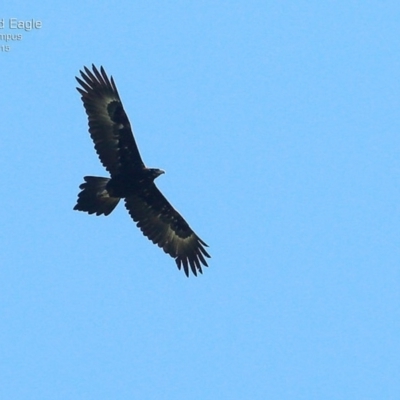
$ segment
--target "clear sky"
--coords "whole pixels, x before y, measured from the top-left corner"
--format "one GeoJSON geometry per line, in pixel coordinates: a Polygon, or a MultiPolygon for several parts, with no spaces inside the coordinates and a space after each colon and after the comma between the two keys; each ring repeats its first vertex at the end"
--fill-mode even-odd
{"type": "Polygon", "coordinates": [[[400,1],[127,1],[103,3],[97,1],[41,2],[33,7],[19,0],[2,4],[0,91],[1,95],[0,190],[0,398],[10,400],[101,399],[213,399],[289,400],[400,399],[400,1]],[[202,276],[186,278],[167,255],[141,235],[121,203],[109,217],[96,217],[72,210],[84,175],[107,176],[95,153],[87,129],[87,120],[74,79],[84,65],[103,65],[116,82],[145,164],[166,170],[156,184],[208,246],[212,259],[202,276]],[[9,20],[41,22],[42,26],[29,30],[9,28],[9,20]]]}

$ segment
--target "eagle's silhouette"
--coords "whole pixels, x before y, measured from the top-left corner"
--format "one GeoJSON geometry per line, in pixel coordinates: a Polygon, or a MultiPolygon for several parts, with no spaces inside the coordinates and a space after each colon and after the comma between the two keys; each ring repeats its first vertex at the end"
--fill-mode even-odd
{"type": "Polygon", "coordinates": [[[85,182],[79,186],[81,191],[74,209],[98,215],[109,215],[114,209],[122,197],[130,215],[145,236],[160,247],[168,254],[174,258],[179,269],[183,266],[185,274],[189,277],[189,267],[195,276],[202,271],[202,266],[208,266],[205,257],[210,257],[205,249],[206,243],[199,238],[184,219],[172,206],[155,185],[154,179],[165,172],[159,169],[148,168],[144,165],[134,138],[131,126],[122,104],[113,77],[109,79],[103,67],[99,70],[92,64],[93,73],[86,67],[80,72],[82,79],[76,78],[81,87],[77,89],[81,96],[89,121],[89,131],[97,153],[101,162],[110,174],[110,178],[88,176],[84,177],[85,182]]]}

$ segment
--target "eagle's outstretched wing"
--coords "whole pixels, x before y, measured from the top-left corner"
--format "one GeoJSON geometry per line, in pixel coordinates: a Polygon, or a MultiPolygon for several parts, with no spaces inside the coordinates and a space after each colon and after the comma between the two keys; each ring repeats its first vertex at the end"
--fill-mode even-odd
{"type": "Polygon", "coordinates": [[[193,274],[202,273],[202,266],[208,266],[205,257],[210,257],[205,248],[208,245],[196,235],[183,218],[173,207],[153,183],[136,194],[130,196],[125,199],[125,205],[129,213],[140,229],[152,242],[160,247],[168,254],[174,258],[179,269],[183,266],[184,271],[187,276],[189,275],[189,265],[193,274]]]}
{"type": "Polygon", "coordinates": [[[77,89],[81,95],[89,121],[89,131],[95,146],[96,151],[104,167],[110,172],[111,176],[126,172],[131,173],[138,169],[145,168],[134,138],[130,123],[122,105],[116,86],[112,77],[109,79],[102,66],[99,70],[92,64],[93,73],[85,66],[84,71],[80,71],[82,79],[76,78],[81,87],[77,89]]]}

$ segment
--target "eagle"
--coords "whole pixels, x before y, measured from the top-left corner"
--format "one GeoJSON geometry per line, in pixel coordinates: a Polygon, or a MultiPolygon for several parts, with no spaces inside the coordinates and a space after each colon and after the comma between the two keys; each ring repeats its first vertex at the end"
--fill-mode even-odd
{"type": "Polygon", "coordinates": [[[165,172],[160,169],[146,167],[139,152],[130,123],[119,96],[113,77],[108,77],[103,67],[99,70],[92,64],[92,71],[86,67],[80,71],[81,77],[76,77],[79,84],[78,90],[88,117],[89,132],[94,144],[95,149],[102,164],[109,173],[110,177],[84,176],[84,182],[78,187],[81,189],[74,210],[82,211],[92,214],[108,216],[122,199],[129,214],[138,227],[146,237],[161,248],[174,259],[179,270],[183,267],[185,274],[189,277],[189,268],[195,276],[202,271],[202,266],[208,267],[206,259],[210,257],[205,248],[207,244],[197,236],[185,220],[174,208],[155,185],[154,180],[165,172]]]}

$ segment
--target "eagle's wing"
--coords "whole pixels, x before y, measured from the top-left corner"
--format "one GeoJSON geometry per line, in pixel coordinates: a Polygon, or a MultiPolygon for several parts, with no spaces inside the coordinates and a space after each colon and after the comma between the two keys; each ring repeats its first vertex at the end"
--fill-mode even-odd
{"type": "Polygon", "coordinates": [[[120,100],[116,86],[112,77],[108,78],[102,66],[99,70],[92,64],[93,72],[85,66],[84,71],[80,71],[82,79],[76,78],[81,87],[77,89],[81,95],[82,99],[89,121],[89,131],[95,146],[96,151],[102,163],[112,176],[124,172],[131,172],[144,167],[139,151],[134,139],[130,123],[120,100]]]}
{"type": "Polygon", "coordinates": [[[205,257],[210,257],[205,248],[208,245],[196,235],[183,218],[173,207],[153,183],[151,185],[134,195],[129,196],[125,200],[125,205],[131,216],[145,236],[164,250],[168,254],[174,258],[179,269],[183,266],[185,274],[189,277],[189,265],[193,274],[197,277],[197,272],[202,273],[202,266],[208,266],[205,257]]]}

